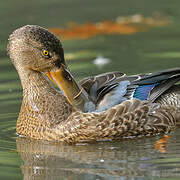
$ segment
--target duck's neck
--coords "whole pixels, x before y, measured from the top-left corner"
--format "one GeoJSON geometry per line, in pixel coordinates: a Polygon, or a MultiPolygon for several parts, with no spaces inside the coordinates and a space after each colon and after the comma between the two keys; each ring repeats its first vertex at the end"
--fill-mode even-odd
{"type": "Polygon", "coordinates": [[[42,90],[47,89],[51,89],[49,82],[43,77],[42,73],[35,71],[27,69],[29,70],[26,70],[22,69],[19,73],[20,78],[23,90],[23,93],[29,92],[34,93],[34,92],[37,93],[33,95],[35,95],[41,91],[42,93],[42,90]]]}
{"type": "Polygon", "coordinates": [[[20,132],[22,127],[27,125],[27,120],[29,125],[31,123],[34,125],[38,128],[39,128],[39,126],[47,127],[51,127],[59,123],[64,120],[66,120],[73,110],[72,106],[70,105],[65,96],[61,93],[52,88],[49,83],[43,76],[40,72],[33,71],[29,70],[24,71],[23,69],[20,73],[19,71],[22,86],[23,88],[23,100],[17,124],[17,132],[20,132]],[[58,114],[58,116],[54,115],[58,114]]]}

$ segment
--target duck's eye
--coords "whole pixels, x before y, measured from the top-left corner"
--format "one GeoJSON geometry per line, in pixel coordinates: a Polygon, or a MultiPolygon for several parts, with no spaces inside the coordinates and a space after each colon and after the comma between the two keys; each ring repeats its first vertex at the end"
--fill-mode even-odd
{"type": "Polygon", "coordinates": [[[42,50],[42,54],[47,57],[49,56],[49,52],[46,50],[42,50]]]}

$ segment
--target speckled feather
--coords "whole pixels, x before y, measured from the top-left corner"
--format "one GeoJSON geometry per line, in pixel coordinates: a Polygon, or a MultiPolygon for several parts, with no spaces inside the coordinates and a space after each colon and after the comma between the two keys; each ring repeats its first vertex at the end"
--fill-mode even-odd
{"type": "Polygon", "coordinates": [[[129,100],[106,111],[98,113],[84,113],[78,110],[70,104],[64,95],[51,87],[49,83],[44,77],[41,72],[47,72],[48,70],[57,69],[57,66],[62,63],[64,58],[60,41],[56,37],[46,30],[38,26],[28,25],[17,30],[10,36],[8,50],[10,56],[19,74],[23,89],[23,99],[21,108],[17,122],[17,134],[35,139],[54,141],[76,142],[85,141],[92,141],[110,139],[116,139],[120,137],[135,136],[154,135],[158,133],[167,133],[175,128],[177,119],[179,118],[176,107],[151,104],[145,101],[140,101],[136,99],[129,100]],[[42,57],[39,49],[48,49],[53,55],[50,60],[42,57]],[[35,44],[38,48],[34,48],[35,44]]]}

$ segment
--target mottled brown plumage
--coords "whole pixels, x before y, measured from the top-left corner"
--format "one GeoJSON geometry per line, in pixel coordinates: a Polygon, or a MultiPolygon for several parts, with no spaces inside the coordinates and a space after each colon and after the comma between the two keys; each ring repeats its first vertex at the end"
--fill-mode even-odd
{"type": "Polygon", "coordinates": [[[13,63],[19,74],[19,75],[23,89],[23,99],[21,108],[17,122],[17,134],[36,139],[41,139],[51,141],[62,141],[69,142],[90,141],[112,139],[116,139],[120,137],[131,136],[135,136],[154,135],[158,133],[166,133],[175,128],[176,122],[179,114],[176,109],[176,107],[170,106],[166,106],[155,104],[150,104],[145,101],[140,101],[136,99],[131,99],[113,107],[106,111],[100,112],[83,113],[70,104],[64,95],[51,87],[49,83],[44,77],[43,73],[56,72],[62,65],[65,66],[63,51],[60,41],[55,36],[45,29],[41,27],[33,25],[27,25],[13,32],[9,39],[8,48],[8,52],[13,63]],[[49,52],[48,56],[43,55],[44,49],[49,52]]]}

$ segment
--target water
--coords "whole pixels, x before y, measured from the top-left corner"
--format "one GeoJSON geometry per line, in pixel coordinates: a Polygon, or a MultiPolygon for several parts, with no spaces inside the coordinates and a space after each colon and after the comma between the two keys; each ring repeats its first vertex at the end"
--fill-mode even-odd
{"type": "Polygon", "coordinates": [[[130,35],[119,35],[115,34],[107,35],[100,35],[86,39],[64,40],[63,44],[68,62],[70,68],[77,79],[87,76],[109,71],[121,71],[129,74],[149,72],[179,66],[180,50],[180,25],[179,21],[180,15],[179,10],[180,0],[174,0],[173,3],[169,0],[163,0],[149,1],[141,0],[137,1],[129,0],[124,1],[110,0],[89,1],[75,0],[52,0],[26,1],[20,0],[12,4],[12,0],[0,1],[0,14],[1,20],[0,25],[1,29],[0,36],[0,129],[0,179],[6,180],[33,179],[46,179],[50,180],[71,179],[110,179],[133,180],[172,180],[180,178],[180,133],[179,128],[170,134],[170,138],[166,137],[164,139],[160,136],[149,138],[126,140],[115,142],[101,142],[90,144],[67,145],[27,140],[16,136],[15,131],[16,122],[22,98],[21,94],[22,92],[18,76],[9,59],[6,55],[6,47],[8,36],[14,29],[26,24],[37,24],[46,27],[65,27],[67,22],[75,22],[83,24],[90,22],[101,22],[105,20],[114,20],[121,16],[126,17],[132,15],[140,14],[144,17],[152,17],[154,13],[168,18],[172,22],[162,26],[153,25],[143,31],[130,35]],[[92,62],[98,55],[110,59],[110,63],[101,68],[96,67],[92,62]]]}

